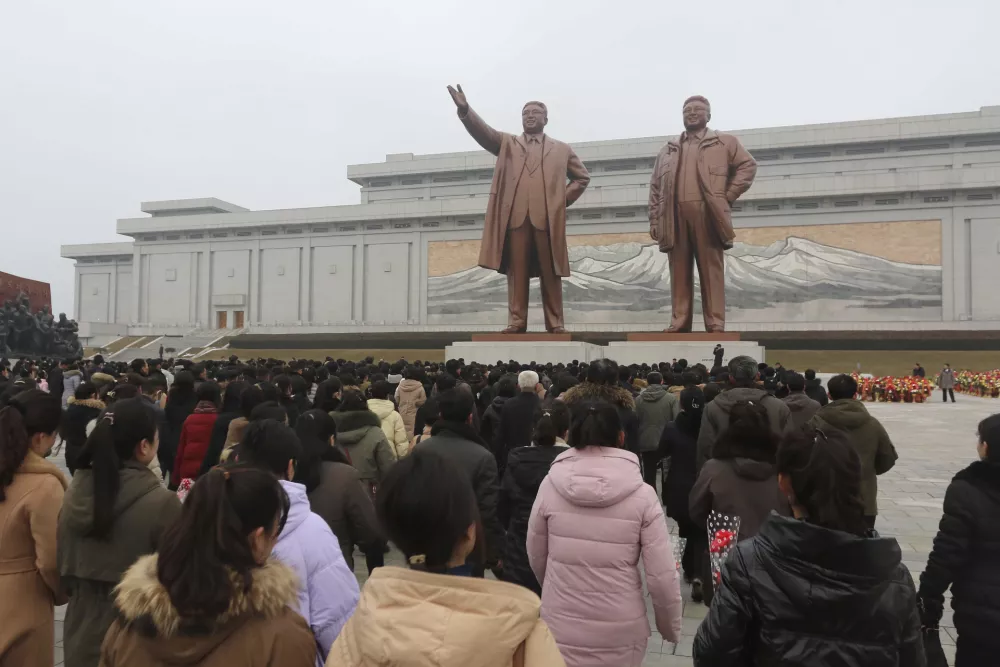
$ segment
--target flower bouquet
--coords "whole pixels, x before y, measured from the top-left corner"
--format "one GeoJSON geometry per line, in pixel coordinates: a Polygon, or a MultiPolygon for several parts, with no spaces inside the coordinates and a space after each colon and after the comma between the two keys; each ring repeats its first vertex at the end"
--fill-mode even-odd
{"type": "Polygon", "coordinates": [[[891,376],[877,377],[865,377],[856,373],[852,375],[858,384],[858,393],[860,400],[872,402],[913,403],[924,403],[933,390],[934,386],[928,379],[910,376],[896,377],[891,376]]]}
{"type": "Polygon", "coordinates": [[[975,396],[996,398],[1000,397],[1000,369],[995,369],[990,371],[976,372],[965,370],[958,372],[955,379],[955,391],[975,396]]]}
{"type": "Polygon", "coordinates": [[[191,489],[193,485],[193,480],[190,478],[184,478],[180,483],[176,492],[179,499],[183,503],[191,489]]]}
{"type": "Polygon", "coordinates": [[[709,545],[709,555],[712,573],[713,586],[717,589],[721,582],[722,567],[730,552],[737,543],[741,520],[739,516],[731,516],[718,513],[713,510],[708,517],[707,525],[709,545]]]}
{"type": "Polygon", "coordinates": [[[675,559],[676,569],[681,571],[682,565],[682,561],[687,542],[687,538],[679,537],[675,537],[672,544],[673,548],[673,555],[675,559]]]}

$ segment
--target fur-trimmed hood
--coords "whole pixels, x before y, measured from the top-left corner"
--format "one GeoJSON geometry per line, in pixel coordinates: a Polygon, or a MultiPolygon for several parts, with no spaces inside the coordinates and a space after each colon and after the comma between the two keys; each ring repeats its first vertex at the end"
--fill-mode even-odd
{"type": "Polygon", "coordinates": [[[631,411],[635,410],[635,399],[629,391],[620,386],[601,385],[589,382],[584,382],[571,388],[562,394],[560,398],[570,407],[576,403],[599,400],[608,402],[618,407],[631,411]]]}
{"type": "Polygon", "coordinates": [[[287,608],[297,603],[298,579],[290,568],[274,560],[252,572],[252,583],[248,591],[244,591],[241,580],[235,572],[229,573],[233,593],[228,611],[215,619],[193,621],[182,617],[173,605],[168,592],[157,577],[158,556],[154,554],[141,557],[125,574],[115,590],[115,605],[123,626],[147,639],[146,649],[162,662],[173,664],[196,664],[230,637],[234,629],[254,615],[272,619],[285,613],[287,608]]]}
{"type": "Polygon", "coordinates": [[[366,430],[370,427],[381,429],[381,421],[378,415],[374,412],[370,410],[359,410],[357,411],[340,412],[336,411],[330,413],[337,426],[338,439],[342,435],[352,431],[366,430]]]}

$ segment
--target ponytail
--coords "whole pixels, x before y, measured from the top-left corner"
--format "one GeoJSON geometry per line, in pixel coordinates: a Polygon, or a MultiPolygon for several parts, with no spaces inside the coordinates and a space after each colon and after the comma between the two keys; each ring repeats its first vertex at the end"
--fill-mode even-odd
{"type": "Polygon", "coordinates": [[[616,407],[604,401],[589,401],[579,404],[574,404],[571,409],[572,419],[569,444],[574,448],[581,449],[590,446],[618,448],[622,428],[621,419],[616,407]]]}
{"type": "Polygon", "coordinates": [[[186,498],[180,518],[163,533],[158,552],[157,576],[168,592],[172,604],[181,617],[215,618],[229,610],[235,592],[229,583],[234,572],[242,583],[242,593],[249,592],[252,581],[252,572],[259,566],[248,537],[259,528],[263,528],[269,536],[282,531],[289,507],[289,499],[275,476],[263,470],[242,464],[214,468],[199,479],[186,498]]]}
{"type": "Polygon", "coordinates": [[[806,520],[820,526],[864,537],[868,531],[864,515],[864,506],[861,496],[861,462],[847,435],[834,429],[817,429],[807,425],[787,437],[777,451],[777,468],[779,473],[789,479],[794,493],[794,503],[806,511],[806,520]]]}
{"type": "Polygon", "coordinates": [[[136,447],[144,440],[153,443],[156,437],[156,425],[151,407],[141,397],[118,400],[99,417],[97,424],[85,443],[78,460],[78,468],[92,470],[94,502],[92,523],[89,536],[104,540],[110,537],[114,522],[114,508],[120,489],[120,472],[126,461],[134,459],[136,447]]]}
{"type": "Polygon", "coordinates": [[[57,431],[61,417],[61,399],[40,390],[34,389],[19,393],[9,398],[7,405],[0,410],[0,502],[6,500],[5,490],[13,481],[15,475],[29,453],[32,436],[40,433],[49,434],[57,431]]]}
{"type": "Polygon", "coordinates": [[[549,405],[541,408],[536,414],[536,422],[532,438],[535,445],[545,447],[554,446],[558,438],[568,432],[570,423],[570,411],[562,401],[554,401],[549,405]]]}

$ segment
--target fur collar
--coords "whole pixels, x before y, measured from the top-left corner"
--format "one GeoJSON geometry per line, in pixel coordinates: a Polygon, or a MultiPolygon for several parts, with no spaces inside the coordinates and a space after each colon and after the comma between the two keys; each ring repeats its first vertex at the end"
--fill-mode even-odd
{"type": "Polygon", "coordinates": [[[74,401],[72,405],[85,407],[103,411],[106,406],[104,402],[98,399],[80,399],[74,401]]]}
{"type": "Polygon", "coordinates": [[[374,427],[381,428],[381,421],[375,413],[369,410],[359,410],[342,412],[335,411],[330,413],[337,425],[338,432],[347,432],[357,430],[367,427],[374,427]]]}
{"type": "Polygon", "coordinates": [[[600,385],[588,382],[584,382],[569,389],[561,397],[568,406],[572,407],[573,404],[588,401],[600,400],[608,402],[616,406],[631,411],[635,409],[635,400],[629,391],[619,386],[600,385]]]}
{"type": "Polygon", "coordinates": [[[63,474],[56,465],[35,453],[29,450],[26,456],[18,470],[19,474],[48,474],[58,479],[64,490],[68,488],[68,482],[63,474]]]}
{"type": "MultiPolygon", "coordinates": [[[[142,557],[127,570],[120,583],[115,589],[115,605],[126,624],[141,623],[152,629],[157,637],[172,637],[184,633],[185,621],[173,606],[168,592],[157,578],[158,555],[153,554],[142,557]]],[[[264,566],[253,571],[251,588],[244,592],[240,578],[234,572],[230,572],[230,583],[233,593],[229,608],[226,613],[211,621],[216,627],[240,616],[255,614],[271,618],[280,615],[287,606],[296,606],[299,583],[292,569],[272,559],[264,566]]]]}

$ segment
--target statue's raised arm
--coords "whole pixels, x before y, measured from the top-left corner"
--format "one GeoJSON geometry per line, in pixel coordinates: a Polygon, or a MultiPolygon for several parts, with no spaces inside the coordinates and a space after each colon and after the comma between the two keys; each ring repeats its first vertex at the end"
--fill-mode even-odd
{"type": "Polygon", "coordinates": [[[469,133],[482,147],[493,155],[498,156],[502,145],[503,134],[491,127],[474,111],[470,107],[461,85],[454,87],[449,85],[448,90],[456,106],[459,118],[469,133]]]}

